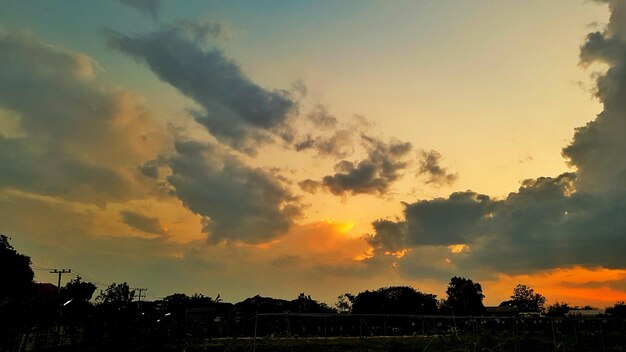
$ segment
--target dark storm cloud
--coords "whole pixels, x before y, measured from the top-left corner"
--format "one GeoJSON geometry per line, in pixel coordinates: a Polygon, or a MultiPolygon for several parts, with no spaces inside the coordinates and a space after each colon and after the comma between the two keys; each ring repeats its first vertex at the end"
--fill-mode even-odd
{"type": "Polygon", "coordinates": [[[132,228],[146,233],[162,235],[166,233],[158,218],[154,217],[151,217],[132,211],[125,210],[120,212],[121,217],[123,222],[132,228]]]}
{"type": "Polygon", "coordinates": [[[437,185],[452,185],[458,178],[458,174],[448,173],[447,169],[442,167],[440,164],[441,160],[441,154],[434,150],[428,151],[430,152],[421,151],[419,174],[427,176],[426,184],[431,183],[437,185]]]}
{"type": "Polygon", "coordinates": [[[366,158],[357,163],[345,160],[339,161],[335,166],[336,174],[325,176],[321,181],[307,180],[300,183],[304,191],[313,191],[317,185],[325,188],[335,195],[358,194],[386,194],[390,188],[392,183],[399,179],[408,165],[407,157],[413,147],[409,142],[392,141],[388,143],[362,134],[361,137],[368,154],[366,158]]]}
{"type": "Polygon", "coordinates": [[[110,31],[107,36],[109,45],[141,62],[145,62],[157,76],[197,102],[204,109],[193,114],[194,118],[203,125],[219,140],[247,153],[254,154],[259,143],[270,143],[276,135],[288,141],[293,139],[293,131],[287,121],[291,113],[298,107],[286,91],[268,90],[258,85],[245,75],[237,64],[216,48],[207,48],[206,39],[217,35],[222,31],[221,26],[211,22],[186,22],[170,26],[160,31],[136,36],[130,36],[110,31]]]}
{"type": "Polygon", "coordinates": [[[223,240],[231,240],[258,243],[270,240],[286,232],[301,213],[302,209],[298,199],[274,176],[259,168],[251,168],[226,152],[218,145],[187,141],[178,141],[176,145],[177,155],[170,160],[171,174],[167,179],[175,188],[175,193],[189,209],[205,218],[204,229],[209,235],[209,240],[214,243],[223,240]]]}
{"type": "Polygon", "coordinates": [[[137,172],[135,167],[155,156],[161,149],[164,137],[154,121],[150,113],[133,93],[112,88],[94,82],[92,62],[88,57],[60,50],[39,41],[28,34],[0,32],[0,75],[0,108],[18,116],[19,126],[22,133],[16,136],[0,135],[0,188],[10,188],[68,199],[103,204],[109,201],[143,197],[152,192],[150,183],[137,172]]]}
{"type": "Polygon", "coordinates": [[[160,7],[160,0],[118,0],[123,4],[132,7],[141,12],[145,14],[154,18],[157,18],[159,13],[160,7]]]}

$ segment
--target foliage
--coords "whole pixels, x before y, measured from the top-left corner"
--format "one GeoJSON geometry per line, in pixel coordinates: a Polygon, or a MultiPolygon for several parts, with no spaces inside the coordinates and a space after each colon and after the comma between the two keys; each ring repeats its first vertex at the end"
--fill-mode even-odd
{"type": "Polygon", "coordinates": [[[33,280],[34,274],[31,268],[31,262],[30,257],[17,252],[9,242],[10,238],[4,235],[0,234],[0,267],[7,269],[0,280],[0,351],[9,350],[17,350],[17,346],[19,346],[21,334],[29,330],[31,325],[30,316],[34,313],[30,302],[35,292],[35,286],[33,280]]]}
{"type": "Polygon", "coordinates": [[[364,313],[375,314],[435,314],[437,311],[437,302],[436,295],[422,293],[411,287],[405,286],[382,287],[375,291],[365,291],[358,294],[352,302],[352,313],[360,314],[364,313]]]}
{"type": "Polygon", "coordinates": [[[78,276],[73,280],[69,281],[61,290],[61,294],[65,300],[71,299],[75,301],[87,302],[91,300],[96,289],[96,285],[92,283],[88,282],[84,282],[80,276],[78,276]]]}
{"type": "Polygon", "coordinates": [[[310,295],[305,295],[304,293],[300,293],[300,294],[296,299],[289,302],[288,306],[289,312],[310,313],[334,313],[337,311],[326,304],[319,302],[313,299],[312,299],[310,295]]]}
{"type": "Polygon", "coordinates": [[[8,268],[0,280],[0,301],[7,298],[14,299],[18,299],[32,296],[35,292],[35,288],[33,280],[34,276],[34,272],[31,268],[31,260],[28,256],[18,253],[9,242],[10,238],[4,235],[0,234],[0,267],[4,268],[8,268]]]}
{"type": "Polygon", "coordinates": [[[259,313],[277,313],[286,312],[309,313],[328,313],[337,312],[335,310],[324,303],[319,302],[311,298],[311,296],[302,293],[295,299],[290,301],[268,297],[263,297],[258,295],[245,300],[234,305],[239,312],[246,314],[259,313]]]}
{"type": "Polygon", "coordinates": [[[567,303],[563,303],[555,302],[554,304],[547,307],[546,311],[546,315],[549,316],[558,317],[562,317],[566,315],[572,308],[567,303]]]}
{"type": "Polygon", "coordinates": [[[533,289],[526,285],[522,284],[518,284],[514,289],[510,301],[507,301],[509,304],[518,308],[520,312],[535,312],[540,311],[543,309],[546,299],[542,294],[536,293],[533,289]]]}
{"type": "Polygon", "coordinates": [[[606,309],[606,314],[611,316],[613,317],[622,318],[626,318],[626,305],[624,301],[619,301],[613,306],[606,309]]]}
{"type": "Polygon", "coordinates": [[[125,282],[120,284],[113,283],[102,292],[99,295],[96,299],[96,302],[101,305],[104,306],[120,309],[128,307],[132,302],[135,296],[135,290],[131,290],[128,284],[125,282]]]}
{"type": "Polygon", "coordinates": [[[455,276],[451,280],[446,291],[447,297],[445,304],[447,308],[451,309],[454,314],[459,315],[479,315],[483,313],[485,309],[483,302],[484,296],[481,285],[472,281],[473,280],[455,276]]]}
{"type": "Polygon", "coordinates": [[[355,296],[350,293],[345,293],[337,297],[338,299],[337,303],[335,303],[335,306],[339,313],[348,313],[352,311],[352,301],[354,301],[355,297],[355,296]]]}

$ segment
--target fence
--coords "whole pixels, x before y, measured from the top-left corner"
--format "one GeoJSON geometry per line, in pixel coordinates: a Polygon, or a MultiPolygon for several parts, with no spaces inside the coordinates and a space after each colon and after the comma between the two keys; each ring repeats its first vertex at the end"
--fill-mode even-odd
{"type": "Polygon", "coordinates": [[[254,325],[253,350],[257,350],[260,341],[266,341],[273,339],[282,339],[286,341],[328,339],[349,341],[354,338],[367,346],[368,350],[376,350],[376,346],[368,346],[368,339],[375,345],[384,339],[396,341],[400,346],[393,347],[398,350],[409,342],[413,347],[407,350],[423,350],[435,340],[445,344],[445,349],[450,349],[455,346],[461,350],[518,351],[626,351],[626,322],[622,319],[614,319],[602,317],[550,317],[536,316],[526,317],[516,316],[512,317],[409,315],[349,314],[329,314],[273,313],[256,315],[254,325]]]}

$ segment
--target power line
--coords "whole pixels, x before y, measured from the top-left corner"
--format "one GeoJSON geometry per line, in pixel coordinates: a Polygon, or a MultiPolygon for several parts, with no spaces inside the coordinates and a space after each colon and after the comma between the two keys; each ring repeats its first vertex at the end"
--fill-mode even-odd
{"type": "Polygon", "coordinates": [[[82,278],[86,279],[86,281],[88,281],[97,285],[107,287],[110,285],[92,277],[86,275],[80,272],[75,271],[76,274],[82,278]]]}

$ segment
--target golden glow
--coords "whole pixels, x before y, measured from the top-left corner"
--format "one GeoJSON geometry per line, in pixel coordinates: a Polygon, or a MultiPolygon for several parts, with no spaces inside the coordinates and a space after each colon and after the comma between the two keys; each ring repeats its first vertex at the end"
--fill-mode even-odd
{"type": "Polygon", "coordinates": [[[358,255],[353,258],[356,261],[361,261],[369,259],[373,257],[374,257],[374,252],[371,248],[364,252],[358,255]]]}
{"type": "Polygon", "coordinates": [[[405,256],[409,251],[410,253],[410,249],[401,249],[403,250],[395,251],[396,252],[387,251],[383,254],[392,256],[396,258],[401,258],[405,256]]]}
{"type": "Polygon", "coordinates": [[[337,221],[333,219],[322,219],[320,222],[328,224],[332,226],[336,232],[343,234],[346,234],[355,227],[354,223],[350,221],[337,221]]]}
{"type": "Polygon", "coordinates": [[[461,253],[465,251],[465,252],[469,251],[470,246],[463,244],[454,244],[456,245],[452,245],[448,246],[448,250],[449,249],[451,253],[457,254],[461,253]]]}
{"type": "Polygon", "coordinates": [[[508,298],[516,284],[522,283],[531,286],[538,292],[547,297],[550,302],[560,301],[575,305],[591,304],[602,308],[621,300],[626,300],[626,292],[610,286],[614,283],[623,282],[626,278],[626,269],[609,269],[600,267],[590,268],[578,266],[569,268],[558,268],[541,273],[517,275],[499,274],[497,280],[484,282],[483,284],[489,304],[496,304],[508,298]]]}

